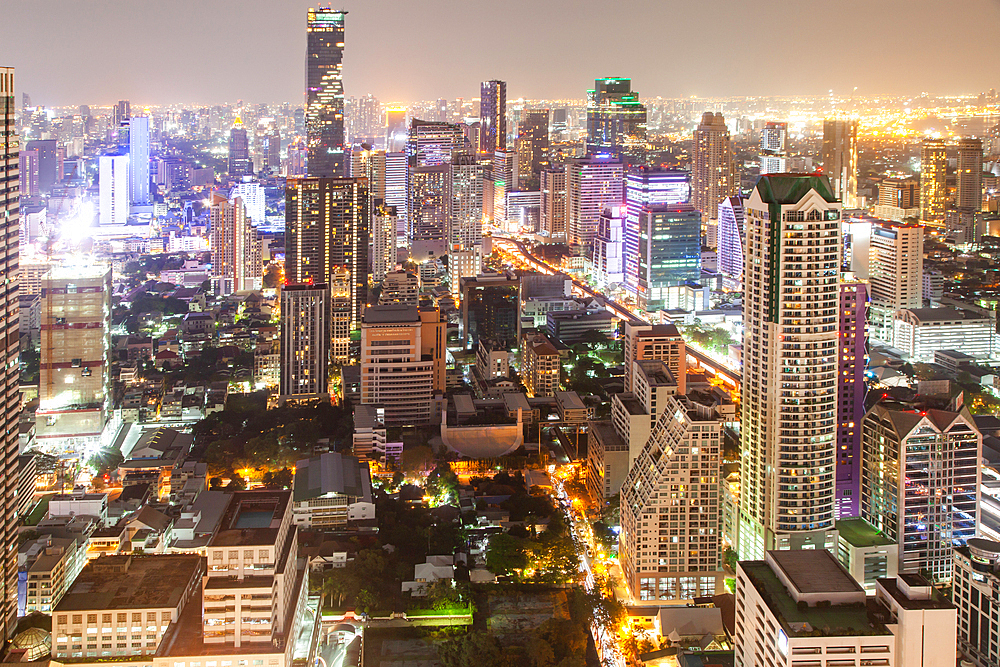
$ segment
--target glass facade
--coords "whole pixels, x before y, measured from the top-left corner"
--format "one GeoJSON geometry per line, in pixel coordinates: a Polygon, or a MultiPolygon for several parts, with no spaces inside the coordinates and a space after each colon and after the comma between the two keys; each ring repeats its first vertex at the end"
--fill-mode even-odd
{"type": "Polygon", "coordinates": [[[701,246],[701,214],[688,203],[674,206],[646,208],[641,212],[639,229],[637,294],[639,305],[649,312],[666,307],[668,289],[689,283],[696,283],[700,278],[701,246]]]}
{"type": "Polygon", "coordinates": [[[306,112],[306,124],[308,144],[308,172],[310,176],[327,177],[339,177],[345,175],[344,91],[342,77],[342,64],[344,45],[344,27],[346,12],[322,8],[309,10],[307,15],[306,112]]]}

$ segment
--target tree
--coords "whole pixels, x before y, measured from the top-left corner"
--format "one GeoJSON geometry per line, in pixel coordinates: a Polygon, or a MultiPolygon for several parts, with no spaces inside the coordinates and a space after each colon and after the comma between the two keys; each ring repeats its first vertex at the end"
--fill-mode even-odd
{"type": "Polygon", "coordinates": [[[457,476],[452,470],[448,463],[439,463],[431,472],[428,476],[425,486],[426,493],[431,496],[440,504],[448,504],[452,501],[457,501],[458,497],[458,489],[459,481],[457,476]]]}
{"type": "Polygon", "coordinates": [[[502,533],[490,537],[486,553],[486,566],[489,571],[499,576],[521,571],[528,565],[528,557],[521,539],[502,533]]]}
{"type": "Polygon", "coordinates": [[[432,448],[425,446],[420,446],[409,449],[404,449],[400,457],[400,466],[404,473],[419,473],[426,469],[428,465],[432,462],[434,458],[432,448]]]}
{"type": "Polygon", "coordinates": [[[448,640],[439,646],[438,650],[440,659],[443,667],[505,667],[508,662],[506,654],[498,639],[493,635],[483,632],[472,632],[465,635],[448,640]]]}
{"type": "Polygon", "coordinates": [[[321,595],[323,600],[326,600],[328,596],[334,607],[338,607],[342,606],[346,597],[353,592],[354,584],[346,567],[342,568],[334,568],[327,572],[323,579],[321,587],[321,595]]]}
{"type": "Polygon", "coordinates": [[[437,579],[426,587],[426,597],[432,608],[439,610],[453,608],[458,606],[468,599],[468,584],[464,582],[456,582],[452,579],[437,579]]]}

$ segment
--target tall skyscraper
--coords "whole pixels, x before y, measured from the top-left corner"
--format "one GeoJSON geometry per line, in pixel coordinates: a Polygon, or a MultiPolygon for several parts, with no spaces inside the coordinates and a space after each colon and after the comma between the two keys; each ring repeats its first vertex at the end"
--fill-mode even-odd
{"type": "Polygon", "coordinates": [[[482,241],[484,166],[470,154],[459,154],[454,157],[451,165],[449,190],[451,198],[451,206],[448,235],[448,258],[449,280],[451,291],[454,296],[460,295],[460,285],[462,277],[473,277],[481,274],[483,256],[482,241]]]}
{"type": "Polygon", "coordinates": [[[567,241],[570,245],[588,247],[592,244],[601,214],[606,207],[623,204],[623,166],[621,162],[609,157],[574,158],[566,165],[566,207],[567,241]]]}
{"type": "Polygon", "coordinates": [[[119,100],[112,110],[112,119],[113,129],[116,130],[128,121],[131,116],[129,100],[119,100]]]}
{"type": "Polygon", "coordinates": [[[722,113],[704,112],[700,126],[695,130],[692,165],[692,204],[707,219],[716,213],[719,202],[733,194],[735,178],[730,134],[722,113]]]}
{"type": "Polygon", "coordinates": [[[743,319],[745,327],[741,395],[741,480],[739,550],[741,559],[760,559],[766,549],[834,548],[835,463],[837,424],[838,321],[841,208],[824,176],[794,174],[772,174],[761,177],[746,203],[746,256],[755,260],[745,264],[743,319]]]}
{"type": "Polygon", "coordinates": [[[700,280],[701,266],[701,214],[689,203],[663,205],[646,205],[640,210],[637,261],[637,302],[640,308],[650,312],[671,308],[669,289],[700,280]]]}
{"type": "Polygon", "coordinates": [[[566,243],[566,171],[564,167],[555,167],[543,170],[540,175],[541,198],[540,215],[540,235],[552,243],[566,243]]]}
{"type": "Polygon", "coordinates": [[[495,151],[493,159],[492,168],[493,222],[502,225],[508,223],[507,214],[507,196],[515,187],[514,164],[516,160],[515,152],[504,149],[495,151]]]}
{"type": "Polygon", "coordinates": [[[624,280],[623,235],[626,209],[622,206],[606,207],[600,218],[597,232],[595,237],[593,253],[593,278],[599,288],[603,289],[613,286],[621,287],[624,280]]]}
{"type": "Polygon", "coordinates": [[[866,387],[864,374],[866,369],[866,338],[867,282],[844,278],[840,283],[838,373],[837,387],[838,395],[838,413],[836,471],[836,491],[835,512],[837,519],[859,516],[861,488],[861,449],[862,421],[864,416],[866,387]]]}
{"type": "Polygon", "coordinates": [[[787,169],[787,122],[767,122],[760,132],[760,174],[784,173],[787,169]]]}
{"type": "Polygon", "coordinates": [[[130,209],[129,200],[130,181],[129,176],[129,156],[125,154],[102,155],[99,160],[99,221],[101,225],[123,225],[127,224],[130,209]]]}
{"type": "Polygon", "coordinates": [[[625,287],[631,295],[636,296],[638,283],[638,260],[640,229],[640,218],[644,207],[686,203],[690,201],[691,194],[690,177],[686,171],[654,169],[644,167],[629,172],[626,178],[625,187],[626,220],[624,230],[623,249],[625,262],[624,269],[625,287]]]}
{"type": "Polygon", "coordinates": [[[150,171],[149,118],[145,116],[137,116],[129,118],[129,177],[130,205],[135,206],[149,206],[153,203],[150,198],[150,171]]]}
{"type": "Polygon", "coordinates": [[[944,214],[948,202],[947,181],[947,155],[944,141],[939,139],[925,139],[922,144],[921,153],[920,194],[921,219],[924,223],[936,226],[943,226],[944,214]]]}
{"type": "Polygon", "coordinates": [[[329,286],[325,283],[285,284],[281,290],[281,327],[279,400],[325,398],[329,396],[328,386],[331,321],[330,313],[331,301],[329,286]]]}
{"type": "Polygon", "coordinates": [[[718,233],[717,258],[719,271],[738,291],[742,288],[744,264],[744,257],[743,250],[745,242],[745,215],[742,198],[738,196],[732,196],[724,199],[718,206],[718,233]]]}
{"type": "Polygon", "coordinates": [[[323,8],[309,10],[307,14],[306,107],[307,140],[309,153],[307,167],[309,176],[327,178],[345,176],[344,90],[342,76],[346,12],[323,8]]]}
{"type": "Polygon", "coordinates": [[[397,221],[397,246],[405,246],[408,223],[407,207],[408,199],[408,160],[405,152],[386,152],[385,157],[385,205],[395,209],[397,221]]]}
{"type": "Polygon", "coordinates": [[[348,272],[351,308],[348,316],[351,330],[357,330],[362,309],[367,300],[369,229],[369,199],[366,179],[305,177],[288,179],[285,192],[286,238],[285,271],[286,281],[293,284],[309,283],[326,284],[331,289],[338,279],[338,271],[348,272]]]}
{"type": "Polygon", "coordinates": [[[981,139],[973,138],[964,138],[959,141],[956,177],[957,188],[956,209],[976,212],[982,210],[983,172],[983,147],[981,139]]]}
{"type": "Polygon", "coordinates": [[[587,118],[587,155],[610,154],[631,166],[646,164],[647,116],[646,107],[640,103],[638,93],[631,90],[631,78],[611,78],[595,79],[595,88],[588,91],[587,118]]]}
{"type": "Polygon", "coordinates": [[[506,102],[506,82],[497,80],[483,81],[481,85],[480,106],[481,137],[479,150],[481,155],[487,159],[493,159],[495,151],[507,149],[506,102]]]}
{"type": "Polygon", "coordinates": [[[869,262],[868,271],[870,283],[870,335],[888,344],[893,344],[895,314],[901,309],[922,308],[923,242],[924,226],[890,221],[879,221],[872,224],[869,245],[869,262]]]}
{"type": "Polygon", "coordinates": [[[0,248],[0,275],[4,276],[0,288],[0,307],[5,325],[5,338],[8,342],[3,355],[3,382],[2,499],[3,503],[2,542],[3,550],[2,573],[3,627],[0,636],[11,640],[16,626],[18,587],[18,525],[21,519],[16,509],[18,502],[18,422],[21,409],[18,356],[19,351],[18,232],[19,228],[18,175],[18,151],[19,143],[15,121],[14,68],[0,67],[0,129],[5,140],[0,146],[0,216],[4,226],[0,248]]]}
{"type": "Polygon", "coordinates": [[[447,251],[447,235],[451,213],[450,175],[453,156],[464,150],[464,135],[460,125],[412,119],[406,146],[407,170],[406,236],[411,255],[419,260],[442,257],[447,251]]]}
{"type": "Polygon", "coordinates": [[[218,280],[217,294],[224,295],[250,289],[256,289],[262,277],[261,249],[256,229],[251,226],[251,219],[241,197],[237,196],[229,199],[218,193],[213,193],[210,218],[213,278],[218,280]]]}
{"type": "Polygon", "coordinates": [[[228,148],[228,173],[231,178],[239,179],[243,176],[252,174],[252,167],[249,142],[247,131],[244,127],[241,120],[237,119],[235,124],[230,130],[228,148]]]}
{"type": "Polygon", "coordinates": [[[518,158],[519,189],[526,190],[539,190],[541,172],[547,165],[547,153],[549,145],[549,109],[527,109],[522,112],[521,120],[518,124],[518,136],[516,149],[518,158]]]}
{"type": "Polygon", "coordinates": [[[821,155],[824,167],[824,172],[830,179],[836,197],[841,200],[845,208],[856,208],[858,204],[857,199],[857,157],[858,153],[856,120],[843,120],[825,119],[823,127],[823,141],[821,155]]]}
{"type": "Polygon", "coordinates": [[[371,279],[379,284],[388,272],[392,271],[396,264],[397,215],[394,207],[384,205],[383,200],[373,198],[372,227],[372,262],[371,279]]]}

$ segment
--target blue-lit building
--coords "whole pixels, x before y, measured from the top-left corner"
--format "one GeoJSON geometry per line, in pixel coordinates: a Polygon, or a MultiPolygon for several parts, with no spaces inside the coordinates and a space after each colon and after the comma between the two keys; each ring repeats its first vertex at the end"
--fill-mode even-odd
{"type": "Polygon", "coordinates": [[[701,265],[701,213],[689,203],[674,204],[642,207],[639,217],[639,227],[637,261],[638,267],[637,304],[648,312],[668,307],[670,289],[689,284],[697,283],[700,277],[701,265]]]}
{"type": "Polygon", "coordinates": [[[638,262],[640,215],[643,207],[686,203],[690,201],[691,190],[689,173],[684,171],[641,168],[627,174],[625,186],[626,215],[623,235],[624,263],[624,281],[627,292],[636,298],[638,291],[638,262]]]}

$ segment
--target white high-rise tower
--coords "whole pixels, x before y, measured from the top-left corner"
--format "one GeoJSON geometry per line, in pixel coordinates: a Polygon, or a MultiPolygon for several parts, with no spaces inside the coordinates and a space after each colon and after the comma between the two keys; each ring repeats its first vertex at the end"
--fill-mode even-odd
{"type": "Polygon", "coordinates": [[[746,244],[743,318],[745,323],[742,398],[742,472],[739,541],[740,559],[763,559],[765,549],[834,548],[835,463],[837,420],[838,269],[841,238],[841,207],[825,177],[799,174],[772,174],[761,177],[746,203],[746,244]]]}
{"type": "Polygon", "coordinates": [[[136,116],[129,119],[129,192],[130,204],[134,207],[151,205],[150,194],[150,156],[149,133],[149,118],[144,116],[136,116]]]}

